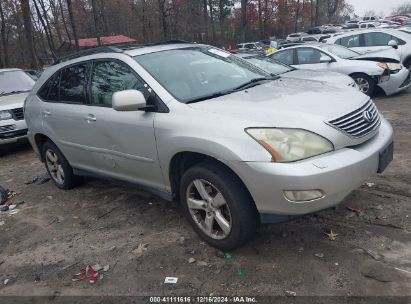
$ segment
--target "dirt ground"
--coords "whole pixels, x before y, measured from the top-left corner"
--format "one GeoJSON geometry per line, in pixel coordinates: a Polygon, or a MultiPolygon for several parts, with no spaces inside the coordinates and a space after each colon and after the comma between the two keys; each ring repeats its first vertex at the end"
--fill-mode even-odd
{"type": "Polygon", "coordinates": [[[70,191],[59,191],[51,181],[42,185],[24,184],[32,178],[45,173],[45,169],[28,145],[16,147],[0,159],[0,185],[18,193],[12,200],[15,204],[24,201],[18,214],[0,213],[0,296],[9,295],[201,295],[291,295],[293,291],[299,296],[411,296],[411,121],[411,90],[390,98],[380,97],[375,100],[380,110],[391,122],[395,130],[395,160],[382,175],[373,178],[350,196],[337,208],[320,212],[291,222],[260,227],[256,236],[248,245],[231,253],[231,260],[201,241],[181,215],[177,206],[166,202],[133,186],[87,178],[80,187],[70,191]],[[86,266],[95,264],[111,266],[102,279],[93,284],[86,281],[72,281],[73,276],[86,266]],[[177,284],[163,284],[167,276],[179,278],[177,284]],[[325,234],[331,230],[338,235],[335,241],[328,240],[325,234]],[[146,250],[136,254],[131,252],[141,244],[146,244],[146,250]],[[194,258],[197,262],[189,263],[189,258],[194,258]]]}

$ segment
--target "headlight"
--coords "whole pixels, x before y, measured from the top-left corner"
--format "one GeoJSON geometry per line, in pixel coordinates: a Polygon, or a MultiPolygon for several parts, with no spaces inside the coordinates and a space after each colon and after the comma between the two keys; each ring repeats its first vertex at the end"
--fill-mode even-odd
{"type": "Polygon", "coordinates": [[[397,72],[401,70],[402,69],[402,65],[397,63],[377,63],[377,66],[381,68],[389,70],[393,72],[397,72]]]}
{"type": "Polygon", "coordinates": [[[2,110],[4,111],[0,111],[0,120],[7,120],[12,118],[12,116],[10,112],[6,110],[2,110]]]}
{"type": "Polygon", "coordinates": [[[394,63],[387,63],[387,65],[388,69],[392,72],[396,72],[400,71],[403,67],[402,64],[394,63]]]}
{"type": "Polygon", "coordinates": [[[267,128],[250,128],[245,131],[253,138],[273,156],[272,162],[291,162],[301,160],[332,151],[334,150],[333,144],[326,139],[314,133],[300,129],[289,129],[267,128]]]}

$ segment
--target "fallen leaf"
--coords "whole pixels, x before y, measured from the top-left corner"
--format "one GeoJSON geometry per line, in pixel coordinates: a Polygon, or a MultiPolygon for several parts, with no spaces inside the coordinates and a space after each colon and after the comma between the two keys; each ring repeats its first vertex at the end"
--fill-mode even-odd
{"type": "Polygon", "coordinates": [[[147,245],[149,244],[142,244],[140,243],[136,248],[132,250],[132,252],[134,255],[138,255],[143,253],[143,252],[147,250],[147,245]]]}
{"type": "Polygon", "coordinates": [[[331,229],[330,233],[325,233],[326,236],[327,234],[328,239],[332,241],[335,241],[337,236],[338,236],[338,234],[334,234],[332,230],[331,229]]]}

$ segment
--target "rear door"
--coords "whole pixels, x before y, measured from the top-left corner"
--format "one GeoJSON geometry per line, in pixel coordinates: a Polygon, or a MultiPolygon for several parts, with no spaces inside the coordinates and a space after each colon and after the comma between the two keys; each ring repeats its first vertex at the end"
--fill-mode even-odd
{"type": "Polygon", "coordinates": [[[276,60],[289,65],[294,65],[295,62],[294,57],[294,49],[288,49],[284,50],[278,51],[271,55],[272,58],[276,59],[276,60]]]}
{"type": "Polygon", "coordinates": [[[145,95],[146,99],[153,98],[154,93],[142,79],[124,62],[116,59],[102,59],[93,61],[90,80],[90,104],[84,114],[94,120],[88,124],[88,129],[94,136],[93,158],[97,164],[96,170],[100,173],[121,179],[157,188],[161,188],[163,184],[162,174],[160,169],[157,152],[154,128],[154,121],[155,113],[141,111],[123,112],[115,111],[112,107],[112,95],[116,92],[131,89],[139,90],[145,95]]]}
{"type": "Polygon", "coordinates": [[[370,33],[366,33],[362,34],[363,38],[363,46],[362,51],[368,52],[375,51],[388,48],[392,48],[387,44],[393,39],[391,35],[386,33],[380,32],[368,32],[370,33]]]}
{"type": "Polygon", "coordinates": [[[60,149],[73,167],[89,170],[94,167],[94,163],[88,150],[93,141],[93,135],[87,131],[87,122],[85,119],[85,114],[88,107],[86,101],[88,97],[86,89],[88,76],[90,67],[88,62],[84,62],[66,67],[56,73],[40,91],[39,95],[42,100],[41,109],[41,113],[43,117],[43,127],[45,131],[60,149]]]}
{"type": "Polygon", "coordinates": [[[339,44],[343,46],[357,51],[362,52],[364,51],[364,48],[361,42],[361,35],[359,34],[356,34],[344,37],[343,37],[337,40],[339,44]]]}

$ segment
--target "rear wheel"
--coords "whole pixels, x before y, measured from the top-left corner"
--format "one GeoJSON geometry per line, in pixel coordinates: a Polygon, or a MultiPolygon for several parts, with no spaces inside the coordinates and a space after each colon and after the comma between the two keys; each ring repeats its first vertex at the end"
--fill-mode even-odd
{"type": "Polygon", "coordinates": [[[180,194],[183,210],[188,220],[198,234],[211,245],[222,250],[230,250],[240,246],[250,239],[254,234],[258,221],[257,211],[251,197],[237,177],[235,176],[224,167],[210,163],[204,163],[193,167],[189,169],[184,173],[181,181],[180,194]]]}
{"type": "Polygon", "coordinates": [[[80,181],[80,177],[74,175],[73,170],[64,156],[54,143],[47,141],[42,148],[42,153],[45,165],[48,173],[51,178],[55,184],[58,188],[67,190],[75,187],[80,181]]]}
{"type": "Polygon", "coordinates": [[[365,74],[359,73],[355,73],[357,74],[352,74],[351,76],[357,84],[358,85],[361,92],[369,96],[372,96],[375,90],[376,86],[376,84],[374,80],[369,76],[365,74]]]}

